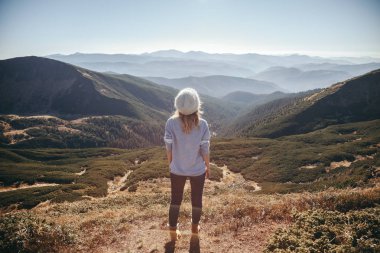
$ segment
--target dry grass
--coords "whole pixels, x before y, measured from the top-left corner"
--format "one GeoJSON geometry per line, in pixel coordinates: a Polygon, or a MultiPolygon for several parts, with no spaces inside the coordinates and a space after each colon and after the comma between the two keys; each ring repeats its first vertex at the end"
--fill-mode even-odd
{"type": "MultiPolygon", "coordinates": [[[[190,192],[189,181],[185,187],[184,201],[181,208],[179,223],[184,235],[175,246],[176,252],[189,252],[190,246],[196,252],[198,246],[202,252],[262,252],[275,229],[288,227],[292,221],[292,213],[319,208],[327,210],[336,210],[343,211],[368,207],[380,202],[380,186],[378,182],[374,182],[374,188],[359,188],[339,190],[334,189],[311,193],[269,194],[261,194],[244,184],[238,183],[230,178],[228,181],[216,182],[207,180],[205,187],[201,237],[199,242],[194,243],[189,232],[191,215],[190,192]]],[[[77,234],[77,241],[75,247],[66,250],[70,252],[171,252],[173,245],[168,244],[168,235],[165,229],[167,222],[167,213],[170,200],[170,180],[166,178],[158,178],[139,183],[136,192],[121,191],[102,198],[96,198],[70,203],[49,203],[41,204],[29,211],[38,216],[42,216],[59,224],[72,227],[77,234]]]]}

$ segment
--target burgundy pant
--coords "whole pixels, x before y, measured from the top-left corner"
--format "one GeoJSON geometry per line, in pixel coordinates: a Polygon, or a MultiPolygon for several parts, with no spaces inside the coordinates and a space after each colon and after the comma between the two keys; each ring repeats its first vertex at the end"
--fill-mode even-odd
{"type": "Polygon", "coordinates": [[[199,176],[184,176],[176,175],[170,172],[171,184],[171,202],[169,210],[169,225],[173,227],[177,225],[180,207],[182,201],[184,188],[187,178],[190,178],[191,190],[192,214],[192,221],[195,225],[199,223],[202,210],[202,198],[205,179],[205,173],[199,176]]]}

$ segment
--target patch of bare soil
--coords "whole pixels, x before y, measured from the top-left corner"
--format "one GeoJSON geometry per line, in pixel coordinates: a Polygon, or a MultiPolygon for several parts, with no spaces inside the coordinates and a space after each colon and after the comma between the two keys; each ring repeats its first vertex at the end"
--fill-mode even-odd
{"type": "Polygon", "coordinates": [[[298,168],[299,170],[306,169],[307,170],[308,169],[312,169],[317,168],[319,164],[315,163],[317,164],[309,164],[302,166],[298,168]]]}
{"type": "Polygon", "coordinates": [[[130,170],[122,176],[116,176],[114,179],[107,182],[108,186],[108,194],[115,194],[119,192],[120,192],[120,190],[124,185],[128,177],[132,172],[132,170],[130,170]]]}
{"type": "Polygon", "coordinates": [[[81,131],[77,129],[70,128],[64,125],[59,125],[57,129],[62,132],[76,133],[80,133],[81,131]]]}
{"type": "Polygon", "coordinates": [[[79,172],[75,173],[76,175],[80,176],[85,174],[86,172],[86,168],[82,167],[80,168],[83,169],[79,172]]]}
{"type": "Polygon", "coordinates": [[[178,252],[231,252],[254,253],[262,252],[265,247],[267,240],[277,228],[285,227],[285,224],[273,223],[265,223],[255,224],[242,230],[237,233],[231,232],[216,235],[212,232],[219,224],[206,223],[202,226],[199,236],[192,236],[190,229],[190,222],[179,227],[182,235],[180,239],[175,242],[170,241],[168,232],[165,225],[161,224],[162,221],[153,219],[148,221],[141,221],[129,226],[127,233],[133,235],[119,244],[110,247],[102,248],[99,252],[178,252]]]}
{"type": "Polygon", "coordinates": [[[231,188],[242,187],[251,191],[257,191],[261,190],[261,188],[257,183],[253,181],[245,180],[243,176],[239,173],[235,173],[228,169],[229,168],[225,165],[219,168],[222,169],[223,175],[221,182],[210,181],[209,185],[207,186],[212,187],[213,187],[217,186],[223,188],[231,188]]]}
{"type": "Polygon", "coordinates": [[[16,190],[30,188],[40,187],[55,186],[59,185],[60,184],[52,183],[48,183],[38,182],[34,184],[27,184],[23,183],[15,185],[10,186],[6,186],[0,187],[0,192],[4,192],[16,190]]]}
{"type": "Polygon", "coordinates": [[[325,168],[326,172],[330,172],[330,171],[339,167],[350,167],[352,163],[358,162],[359,161],[363,161],[369,159],[374,159],[374,156],[372,155],[368,155],[364,156],[360,155],[355,155],[355,160],[351,162],[346,160],[341,161],[337,162],[331,162],[329,167],[327,167],[325,168]]]}

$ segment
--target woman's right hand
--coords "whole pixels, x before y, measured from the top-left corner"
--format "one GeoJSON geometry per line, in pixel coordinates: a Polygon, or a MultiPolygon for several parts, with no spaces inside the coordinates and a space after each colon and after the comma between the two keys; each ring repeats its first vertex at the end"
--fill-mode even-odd
{"type": "Polygon", "coordinates": [[[209,167],[206,167],[206,176],[205,174],[206,179],[209,179],[210,177],[210,173],[211,175],[209,167]]]}

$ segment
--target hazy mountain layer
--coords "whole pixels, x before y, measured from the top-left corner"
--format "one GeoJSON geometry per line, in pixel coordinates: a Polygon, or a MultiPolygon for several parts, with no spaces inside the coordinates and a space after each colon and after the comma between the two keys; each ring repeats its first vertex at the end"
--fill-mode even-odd
{"type": "Polygon", "coordinates": [[[294,54],[294,55],[279,56],[271,55],[263,55],[254,53],[240,54],[234,54],[230,53],[218,54],[208,53],[200,51],[195,51],[183,52],[175,50],[163,50],[150,53],[138,54],[87,54],[77,53],[69,55],[64,55],[58,54],[47,56],[50,58],[78,65],[84,67],[99,71],[112,71],[141,76],[157,76],[170,78],[192,76],[221,75],[228,75],[246,77],[250,75],[247,71],[255,73],[262,71],[270,67],[277,66],[283,66],[290,67],[298,64],[315,63],[325,63],[350,64],[350,61],[341,59],[333,59],[294,54]],[[221,69],[223,67],[225,72],[214,72],[221,69]],[[151,74],[157,70],[160,74],[155,73],[151,74]],[[150,66],[150,61],[154,66],[150,66]],[[177,71],[180,70],[181,76],[177,71]],[[146,72],[141,75],[140,72],[146,72]]]}
{"type": "Polygon", "coordinates": [[[240,91],[236,91],[227,94],[221,99],[225,100],[239,104],[244,105],[244,107],[252,106],[262,104],[264,104],[273,100],[290,96],[292,94],[280,92],[275,92],[268,94],[256,94],[248,92],[240,91]]]}
{"type": "Polygon", "coordinates": [[[324,63],[316,64],[311,63],[307,64],[299,65],[290,68],[284,67],[273,67],[252,76],[253,79],[262,80],[275,83],[289,90],[296,91],[303,91],[318,88],[323,88],[340,81],[353,77],[364,74],[370,71],[380,68],[380,63],[375,63],[352,65],[342,65],[330,63],[324,63]]]}
{"type": "Polygon", "coordinates": [[[243,91],[258,94],[266,94],[271,93],[277,91],[286,91],[280,87],[273,83],[245,78],[236,77],[219,75],[220,76],[193,77],[180,78],[176,79],[171,79],[160,77],[143,77],[145,78],[159,84],[170,86],[179,89],[190,87],[195,89],[201,93],[216,97],[221,97],[235,91],[243,91]]]}

